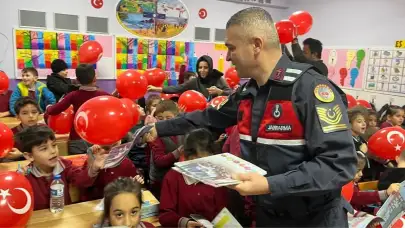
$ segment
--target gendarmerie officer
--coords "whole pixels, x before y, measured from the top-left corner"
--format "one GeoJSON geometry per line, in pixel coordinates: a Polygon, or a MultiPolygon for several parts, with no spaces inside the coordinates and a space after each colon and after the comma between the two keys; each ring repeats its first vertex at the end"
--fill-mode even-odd
{"type": "Polygon", "coordinates": [[[252,7],[242,10],[231,17],[226,26],[226,44],[228,48],[227,60],[233,62],[240,78],[252,78],[232,95],[217,109],[209,108],[203,111],[192,112],[171,120],[158,122],[150,131],[149,138],[183,134],[194,127],[225,128],[237,124],[240,135],[242,157],[268,171],[266,177],[253,173],[234,176],[242,182],[233,188],[243,195],[256,195],[255,202],[257,206],[256,223],[257,227],[348,227],[347,212],[344,207],[345,203],[341,196],[341,187],[353,179],[356,169],[356,155],[350,132],[350,127],[346,112],[344,93],[325,77],[316,72],[311,65],[291,62],[281,51],[277,33],[269,13],[261,8],[252,7]]]}

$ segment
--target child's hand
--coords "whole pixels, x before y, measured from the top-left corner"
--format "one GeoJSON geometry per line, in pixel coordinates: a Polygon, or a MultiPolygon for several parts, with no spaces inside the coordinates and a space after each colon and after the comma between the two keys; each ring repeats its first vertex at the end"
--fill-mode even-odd
{"type": "Polygon", "coordinates": [[[181,113],[185,113],[186,111],[186,107],[183,105],[179,105],[178,108],[179,108],[179,112],[181,113]]]}
{"type": "Polygon", "coordinates": [[[366,153],[368,152],[368,148],[366,144],[364,143],[359,147],[361,148],[359,148],[361,152],[366,153]]]}
{"type": "Polygon", "coordinates": [[[392,183],[386,191],[389,196],[393,194],[395,194],[399,192],[401,185],[398,183],[394,183],[393,185],[392,183]]]}
{"type": "Polygon", "coordinates": [[[221,142],[226,138],[226,134],[221,134],[219,138],[217,139],[219,140],[216,140],[217,143],[221,142]]]}
{"type": "Polygon", "coordinates": [[[108,153],[102,147],[98,145],[93,145],[92,148],[94,156],[94,158],[92,166],[93,171],[97,172],[98,171],[103,168],[104,168],[106,158],[108,157],[108,153]]]}
{"type": "Polygon", "coordinates": [[[10,152],[4,157],[11,160],[15,160],[23,156],[23,153],[16,148],[12,148],[10,152]]]}
{"type": "Polygon", "coordinates": [[[132,180],[137,182],[143,185],[144,183],[144,178],[140,175],[136,175],[136,176],[132,178],[132,180]]]}
{"type": "Polygon", "coordinates": [[[144,134],[142,138],[143,142],[147,142],[150,143],[156,140],[158,136],[157,133],[156,127],[152,123],[153,127],[149,130],[149,132],[144,134]]]}
{"type": "Polygon", "coordinates": [[[187,228],[193,228],[200,227],[204,227],[202,224],[192,220],[189,220],[187,223],[187,228]]]}

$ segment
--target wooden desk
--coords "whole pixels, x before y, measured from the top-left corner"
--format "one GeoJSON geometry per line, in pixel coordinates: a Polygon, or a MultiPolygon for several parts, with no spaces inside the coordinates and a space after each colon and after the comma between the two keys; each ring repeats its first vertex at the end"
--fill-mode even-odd
{"type": "MultiPolygon", "coordinates": [[[[34,211],[26,227],[29,228],[45,227],[60,228],[69,228],[73,227],[82,228],[91,228],[95,224],[99,223],[102,215],[102,211],[95,211],[94,209],[96,205],[101,201],[96,199],[95,201],[91,201],[65,206],[64,211],[60,213],[53,214],[47,209],[36,211],[34,211]]],[[[153,224],[154,226],[159,227],[158,217],[149,217],[151,218],[142,219],[142,221],[148,222],[153,224]]]]}
{"type": "MultiPolygon", "coordinates": [[[[0,122],[1,122],[5,124],[10,128],[12,128],[20,124],[20,121],[15,117],[2,117],[1,119],[0,117],[0,122]]],[[[45,123],[44,120],[43,114],[42,113],[39,117],[39,123],[45,123]]]]}

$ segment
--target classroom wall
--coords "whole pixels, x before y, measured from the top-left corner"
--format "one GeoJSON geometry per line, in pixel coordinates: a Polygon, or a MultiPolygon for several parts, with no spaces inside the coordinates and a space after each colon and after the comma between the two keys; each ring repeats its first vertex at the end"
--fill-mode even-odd
{"type": "MultiPolygon", "coordinates": [[[[405,31],[402,25],[405,24],[405,15],[403,11],[405,8],[405,1],[401,0],[290,0],[289,7],[287,15],[299,10],[306,10],[312,14],[314,21],[313,27],[308,34],[300,38],[300,41],[308,37],[312,37],[321,40],[325,47],[343,47],[347,48],[382,47],[393,48],[396,40],[405,39],[405,31]]],[[[401,97],[396,95],[388,95],[363,91],[345,90],[348,93],[363,99],[370,100],[376,95],[376,106],[379,107],[387,103],[392,99],[394,104],[405,105],[405,97],[401,97]]]]}
{"type": "MultiPolygon", "coordinates": [[[[57,13],[72,14],[81,16],[79,19],[80,32],[86,32],[86,16],[109,17],[109,29],[111,34],[131,36],[125,29],[120,26],[116,19],[115,8],[119,0],[104,0],[104,6],[100,9],[95,9],[90,5],[91,0],[0,0],[0,33],[3,33],[9,40],[8,45],[4,38],[0,36],[0,61],[0,70],[4,71],[12,78],[14,78],[15,72],[13,46],[13,34],[12,29],[18,26],[18,10],[22,9],[47,12],[47,26],[50,31],[54,29],[53,13],[57,13]],[[3,53],[8,49],[6,54],[3,53]]],[[[174,39],[187,41],[194,39],[194,27],[224,28],[228,19],[235,13],[240,10],[250,6],[214,0],[183,0],[189,11],[189,24],[185,30],[178,36],[174,39]],[[209,15],[204,19],[200,19],[198,13],[201,8],[205,8],[209,15]]],[[[267,8],[275,20],[279,20],[284,17],[287,11],[283,9],[267,8]]],[[[98,84],[108,91],[114,89],[115,85],[115,80],[104,80],[98,84]]],[[[287,1],[283,0],[273,0],[273,3],[280,6],[286,6],[287,1]]],[[[214,38],[214,32],[212,29],[211,34],[212,41],[214,38]]],[[[17,83],[13,80],[10,89],[17,83]]]]}

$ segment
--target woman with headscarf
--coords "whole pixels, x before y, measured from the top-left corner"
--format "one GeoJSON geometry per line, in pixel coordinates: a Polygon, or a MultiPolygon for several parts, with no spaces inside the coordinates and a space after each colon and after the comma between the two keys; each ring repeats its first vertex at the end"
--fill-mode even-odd
{"type": "Polygon", "coordinates": [[[197,67],[198,77],[192,79],[184,83],[179,85],[162,87],[148,86],[148,91],[153,92],[160,92],[168,94],[175,94],[182,93],[188,90],[195,90],[201,93],[209,100],[217,96],[226,96],[231,94],[232,90],[225,81],[222,77],[223,73],[213,68],[213,62],[211,57],[204,55],[198,59],[197,63],[197,67]]]}

